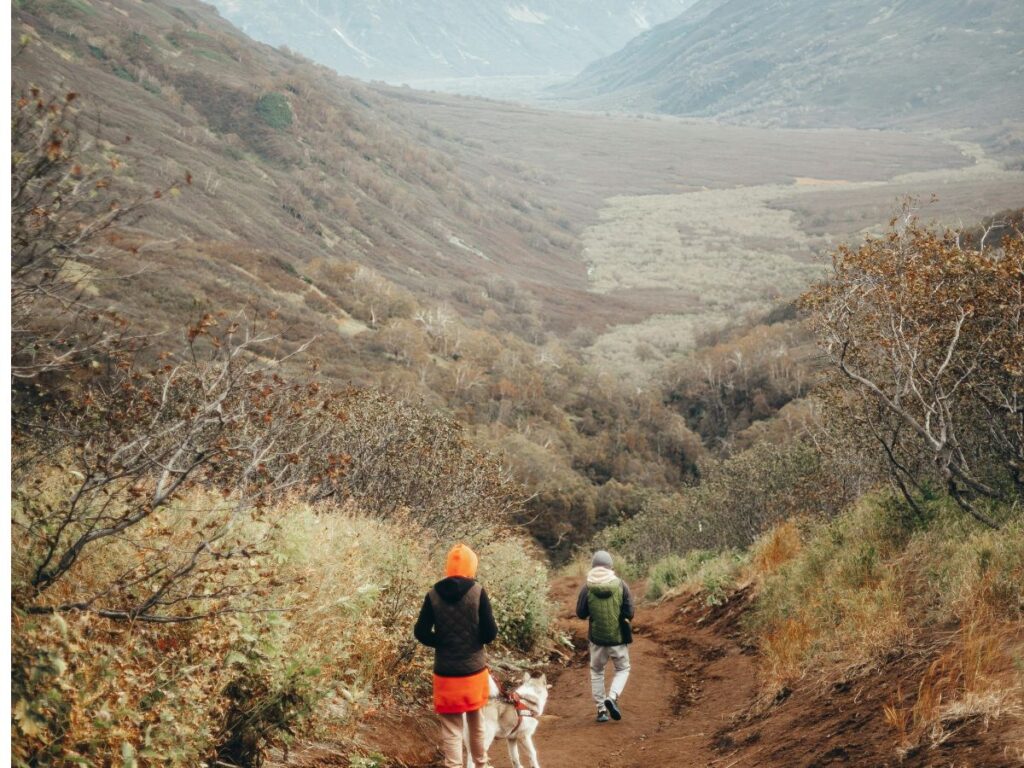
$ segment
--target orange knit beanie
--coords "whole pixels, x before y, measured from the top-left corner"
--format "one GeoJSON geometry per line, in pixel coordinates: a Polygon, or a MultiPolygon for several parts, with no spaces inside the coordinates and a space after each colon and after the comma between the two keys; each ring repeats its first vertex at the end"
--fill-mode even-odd
{"type": "Polygon", "coordinates": [[[466,545],[459,543],[452,548],[448,554],[447,558],[445,576],[450,577],[460,577],[472,579],[476,577],[478,562],[478,556],[466,545]]]}

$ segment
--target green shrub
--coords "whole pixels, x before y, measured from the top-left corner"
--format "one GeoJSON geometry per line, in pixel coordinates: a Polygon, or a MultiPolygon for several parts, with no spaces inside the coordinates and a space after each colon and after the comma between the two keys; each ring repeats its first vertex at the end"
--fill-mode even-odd
{"type": "Polygon", "coordinates": [[[293,114],[290,104],[284,95],[277,93],[271,93],[260,97],[257,102],[255,108],[256,115],[263,123],[276,130],[282,130],[291,126],[293,122],[293,114]]]}
{"type": "Polygon", "coordinates": [[[509,539],[487,545],[480,550],[480,580],[489,593],[499,631],[499,642],[505,649],[515,652],[530,653],[538,649],[550,635],[553,616],[552,606],[548,594],[548,575],[546,567],[538,560],[530,556],[521,540],[509,539]]]}
{"type": "Polygon", "coordinates": [[[719,553],[708,550],[694,550],[684,556],[670,555],[658,561],[651,569],[646,596],[650,599],[659,599],[677,587],[688,585],[699,591],[709,605],[720,605],[735,587],[741,568],[747,561],[748,555],[729,550],[719,553]]]}
{"type": "Polygon", "coordinates": [[[720,553],[703,564],[694,576],[699,582],[702,595],[707,605],[721,605],[727,600],[729,595],[737,586],[737,581],[743,568],[748,562],[748,554],[730,550],[720,553]]]}
{"type": "Polygon", "coordinates": [[[123,67],[119,65],[114,65],[113,72],[118,78],[131,82],[136,82],[136,78],[133,74],[123,67]]]}
{"type": "Polygon", "coordinates": [[[650,571],[648,586],[646,595],[648,599],[659,599],[671,590],[685,583],[690,579],[701,564],[714,557],[714,553],[706,550],[697,550],[689,553],[685,556],[673,555],[666,556],[654,564],[650,571]]]}

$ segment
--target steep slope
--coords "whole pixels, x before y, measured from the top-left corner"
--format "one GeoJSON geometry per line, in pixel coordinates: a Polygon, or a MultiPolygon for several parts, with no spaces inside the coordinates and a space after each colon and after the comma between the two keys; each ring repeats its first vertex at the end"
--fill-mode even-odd
{"type": "Polygon", "coordinates": [[[14,62],[15,89],[35,83],[51,94],[68,88],[79,92],[84,111],[80,121],[94,137],[93,158],[105,162],[117,156],[119,187],[138,195],[191,170],[195,183],[180,197],[151,207],[144,225],[147,233],[179,241],[244,244],[250,252],[274,251],[280,279],[288,281],[338,259],[372,267],[412,291],[464,306],[465,285],[498,278],[528,277],[544,284],[560,284],[566,275],[583,272],[556,211],[545,211],[527,201],[525,186],[508,177],[492,177],[485,186],[455,170],[452,155],[459,142],[399,103],[296,57],[254,44],[201,3],[89,2],[85,0],[23,0],[15,8],[15,33],[33,40],[14,62]]]}
{"type": "MultiPolygon", "coordinates": [[[[680,415],[666,408],[658,391],[639,389],[634,375],[621,380],[604,360],[579,351],[611,326],[628,327],[661,312],[703,317],[704,301],[682,280],[597,294],[589,280],[579,230],[598,221],[607,197],[621,193],[642,198],[654,190],[675,197],[749,184],[793,185],[793,175],[871,181],[902,172],[958,167],[966,162],[957,148],[930,137],[892,133],[771,131],[556,113],[356,83],[286,52],[252,42],[199,1],[18,0],[13,16],[14,39],[28,41],[13,61],[15,98],[33,84],[50,96],[74,89],[86,163],[116,169],[111,187],[122,199],[142,199],[191,172],[192,184],[145,207],[144,217],[110,237],[101,278],[89,286],[98,303],[115,308],[148,333],[164,333],[172,345],[184,324],[204,312],[252,310],[277,314],[285,346],[312,340],[324,373],[338,383],[373,387],[453,413],[479,443],[497,451],[532,494],[524,520],[542,542],[562,553],[643,501],[639,490],[668,493],[691,478],[704,448],[680,415]]],[[[752,282],[748,271],[722,270],[721,290],[752,282]]]]}
{"type": "Polygon", "coordinates": [[[887,126],[913,124],[972,126],[995,124],[1002,118],[1024,119],[1024,94],[1018,84],[1024,69],[1024,5],[1014,0],[976,0],[967,4],[952,0],[765,0],[703,0],[678,17],[643,34],[619,52],[589,66],[576,80],[555,90],[560,95],[594,106],[698,116],[717,116],[791,125],[887,126]]]}
{"type": "Polygon", "coordinates": [[[511,75],[573,74],[598,57],[609,54],[637,34],[680,13],[694,0],[571,0],[567,1],[459,0],[455,2],[380,0],[357,2],[345,0],[213,0],[222,13],[252,37],[276,45],[286,45],[342,73],[359,77],[388,80],[511,75]]]}
{"type": "Polygon", "coordinates": [[[456,415],[476,444],[496,452],[532,493],[524,519],[541,541],[565,550],[588,535],[633,484],[670,489],[692,474],[700,448],[679,417],[645,396],[584,366],[579,355],[554,339],[552,331],[637,314],[641,305],[589,294],[570,223],[548,203],[536,199],[514,169],[456,167],[461,138],[426,121],[401,101],[243,37],[202,3],[77,0],[22,0],[14,10],[14,39],[24,41],[13,62],[15,101],[26,108],[40,100],[72,91],[82,163],[112,173],[100,202],[149,200],[140,217],[106,236],[86,289],[97,307],[116,310],[164,349],[177,345],[184,326],[206,313],[245,311],[272,319],[284,352],[314,339],[311,354],[334,384],[373,387],[456,415]],[[630,429],[630,448],[624,455],[615,441],[630,429]],[[180,188],[152,200],[175,180],[180,188]]]}

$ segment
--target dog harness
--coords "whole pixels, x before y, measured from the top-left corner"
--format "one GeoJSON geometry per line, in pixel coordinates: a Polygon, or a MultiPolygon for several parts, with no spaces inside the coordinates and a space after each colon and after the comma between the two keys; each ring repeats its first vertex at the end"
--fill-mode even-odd
{"type": "Polygon", "coordinates": [[[503,702],[512,705],[515,709],[518,718],[515,727],[511,730],[506,738],[511,738],[517,734],[522,725],[524,719],[528,717],[536,719],[539,717],[539,713],[532,709],[530,703],[524,699],[514,690],[509,690],[506,688],[501,692],[497,698],[503,702]]]}

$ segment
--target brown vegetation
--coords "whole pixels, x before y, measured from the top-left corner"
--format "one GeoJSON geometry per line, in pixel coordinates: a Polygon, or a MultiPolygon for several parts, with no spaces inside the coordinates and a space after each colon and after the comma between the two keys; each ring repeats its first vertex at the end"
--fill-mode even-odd
{"type": "Polygon", "coordinates": [[[116,271],[119,254],[136,248],[110,228],[124,210],[111,183],[80,172],[65,99],[54,103],[33,92],[15,125],[17,173],[11,296],[20,324],[13,360],[12,615],[13,760],[23,766],[107,763],[117,753],[125,766],[158,759],[185,766],[215,759],[238,765],[260,765],[269,747],[321,722],[340,728],[374,699],[408,697],[426,678],[424,659],[407,635],[420,594],[431,581],[435,551],[455,538],[503,544],[484,552],[494,593],[502,596],[502,653],[529,654],[547,639],[546,572],[511,530],[523,495],[496,461],[473,448],[454,421],[428,408],[398,403],[379,393],[336,388],[299,364],[304,345],[292,349],[245,314],[205,313],[185,328],[180,341],[141,337],[132,326],[98,316],[90,280],[116,271]]]}
{"type": "Polygon", "coordinates": [[[1024,497],[1024,344],[1024,246],[1019,236],[1001,241],[980,236],[977,246],[962,243],[956,232],[937,234],[922,228],[909,212],[885,239],[871,239],[857,250],[841,248],[835,258],[834,277],[806,297],[826,349],[855,394],[843,399],[841,406],[883,449],[892,479],[910,505],[916,509],[915,495],[930,485],[939,486],[967,512],[993,528],[1000,523],[984,508],[988,504],[1019,505],[1024,497]]]}

